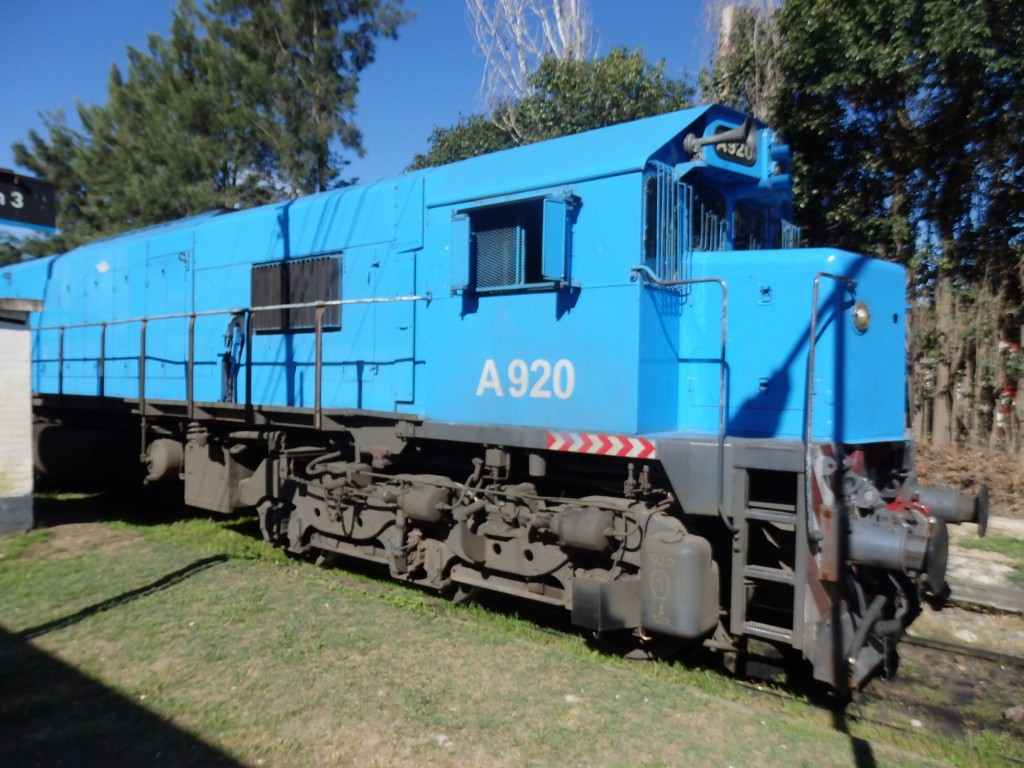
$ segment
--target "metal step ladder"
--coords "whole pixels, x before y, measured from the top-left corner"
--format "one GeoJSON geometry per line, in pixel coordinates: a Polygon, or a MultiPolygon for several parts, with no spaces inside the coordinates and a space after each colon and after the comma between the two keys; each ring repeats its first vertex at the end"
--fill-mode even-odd
{"type": "Polygon", "coordinates": [[[801,496],[795,486],[793,500],[791,504],[754,500],[748,501],[748,505],[734,521],[737,531],[733,555],[732,611],[731,631],[735,634],[791,645],[798,648],[802,647],[804,584],[807,552],[806,527],[801,496]]]}

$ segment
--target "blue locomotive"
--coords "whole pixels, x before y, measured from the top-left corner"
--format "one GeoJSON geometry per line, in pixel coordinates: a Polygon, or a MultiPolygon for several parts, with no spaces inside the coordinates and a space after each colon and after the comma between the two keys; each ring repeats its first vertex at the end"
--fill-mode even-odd
{"type": "Polygon", "coordinates": [[[644,649],[665,638],[699,642],[733,655],[755,640],[794,649],[810,662],[815,677],[838,689],[862,685],[886,660],[925,599],[943,596],[949,522],[985,522],[988,499],[917,486],[905,423],[905,285],[902,267],[830,248],[801,248],[790,215],[789,149],[769,129],[726,108],[711,106],[677,112],[252,210],[213,212],[92,243],[67,254],[2,268],[0,296],[45,299],[45,310],[33,317],[38,468],[53,475],[142,479],[181,486],[186,504],[214,511],[254,510],[268,542],[324,562],[347,556],[383,564],[395,578],[465,597],[482,588],[566,608],[574,623],[596,633],[632,633],[644,649]]]}

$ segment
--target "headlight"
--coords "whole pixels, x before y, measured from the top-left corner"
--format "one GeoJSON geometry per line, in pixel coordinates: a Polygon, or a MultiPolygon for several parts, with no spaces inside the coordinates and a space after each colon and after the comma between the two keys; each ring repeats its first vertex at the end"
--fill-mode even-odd
{"type": "Polygon", "coordinates": [[[853,319],[854,325],[858,332],[862,333],[866,332],[870,323],[870,311],[866,302],[861,301],[855,305],[853,313],[853,319]]]}

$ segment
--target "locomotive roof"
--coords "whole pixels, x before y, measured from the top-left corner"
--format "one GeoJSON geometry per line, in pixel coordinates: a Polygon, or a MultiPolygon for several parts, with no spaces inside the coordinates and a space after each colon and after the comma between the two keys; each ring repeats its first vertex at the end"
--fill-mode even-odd
{"type": "MultiPolygon", "coordinates": [[[[397,178],[409,179],[420,178],[424,181],[424,204],[428,207],[449,205],[564,185],[580,181],[642,170],[652,158],[673,164],[682,161],[682,139],[690,131],[700,132],[710,120],[720,118],[740,121],[744,116],[733,110],[716,105],[704,105],[492,153],[447,165],[420,170],[397,178]]],[[[285,206],[322,204],[313,201],[335,198],[343,206],[341,199],[353,194],[357,197],[375,187],[395,185],[396,177],[392,177],[248,210],[213,210],[182,219],[126,232],[91,242],[75,250],[89,250],[93,245],[119,243],[184,229],[194,229],[227,213],[242,216],[285,206]]]]}
{"type": "Polygon", "coordinates": [[[653,157],[665,153],[667,146],[675,144],[681,152],[682,138],[710,113],[717,117],[742,120],[743,116],[732,110],[714,104],[673,112],[489,154],[421,172],[427,175],[427,206],[436,206],[554,186],[590,178],[595,178],[642,170],[653,157]]]}
{"type": "MultiPolygon", "coordinates": [[[[81,249],[87,249],[94,245],[106,244],[114,241],[121,242],[139,238],[145,239],[154,235],[181,229],[192,229],[205,221],[222,214],[235,212],[230,209],[212,209],[191,216],[151,225],[99,238],[79,246],[69,252],[69,254],[81,249]]],[[[62,254],[58,254],[55,256],[46,258],[56,258],[62,254]]]]}

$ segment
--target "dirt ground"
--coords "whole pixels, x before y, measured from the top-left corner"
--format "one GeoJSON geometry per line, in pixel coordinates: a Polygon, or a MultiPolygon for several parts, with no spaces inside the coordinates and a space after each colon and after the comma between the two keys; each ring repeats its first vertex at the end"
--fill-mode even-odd
{"type": "Polygon", "coordinates": [[[1018,460],[1002,453],[988,454],[979,448],[957,447],[937,447],[920,444],[916,448],[917,468],[920,484],[928,486],[947,486],[977,494],[983,484],[989,487],[992,512],[1004,517],[1024,519],[1024,465],[1018,460]]]}
{"type": "MultiPolygon", "coordinates": [[[[903,644],[900,648],[900,669],[895,679],[874,681],[851,705],[849,715],[884,723],[894,728],[931,729],[952,738],[963,738],[989,731],[1003,734],[1019,747],[1024,736],[1024,724],[1007,717],[1003,713],[1021,705],[1020,681],[1022,672],[1021,668],[903,644]]],[[[1020,755],[1019,748],[1016,755],[1007,755],[1007,764],[1014,764],[1020,755]]]]}
{"type": "Polygon", "coordinates": [[[46,531],[46,545],[31,554],[28,558],[65,559],[87,551],[96,551],[106,553],[114,552],[137,540],[141,536],[137,531],[115,529],[105,525],[89,522],[65,523],[56,526],[37,529],[46,531]]]}

